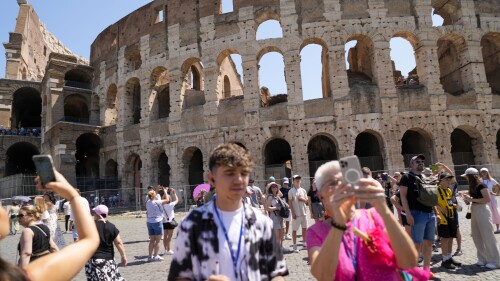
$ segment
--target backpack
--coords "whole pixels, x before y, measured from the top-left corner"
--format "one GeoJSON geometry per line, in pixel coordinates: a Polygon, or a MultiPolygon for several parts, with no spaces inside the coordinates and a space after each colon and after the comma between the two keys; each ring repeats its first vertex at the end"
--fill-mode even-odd
{"type": "Polygon", "coordinates": [[[421,178],[417,176],[413,175],[415,178],[415,184],[417,188],[418,194],[417,198],[416,198],[418,202],[425,206],[433,207],[438,205],[438,179],[432,176],[430,177],[421,178]]]}
{"type": "Polygon", "coordinates": [[[283,199],[278,196],[275,197],[278,202],[280,209],[276,211],[278,215],[279,216],[283,218],[288,218],[290,214],[290,211],[289,206],[283,199]]]}

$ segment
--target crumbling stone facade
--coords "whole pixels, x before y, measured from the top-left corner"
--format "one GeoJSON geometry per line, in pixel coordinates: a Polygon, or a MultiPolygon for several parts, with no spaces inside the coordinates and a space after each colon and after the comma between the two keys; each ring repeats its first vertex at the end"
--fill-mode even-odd
{"type": "MultiPolygon", "coordinates": [[[[66,173],[73,171],[79,156],[77,141],[80,136],[96,144],[97,150],[98,176],[119,176],[123,188],[145,186],[159,182],[173,186],[193,185],[202,182],[207,171],[210,151],[221,142],[234,141],[249,149],[256,161],[255,178],[263,181],[268,175],[283,176],[292,173],[311,177],[317,166],[325,161],[357,153],[363,163],[375,170],[402,170],[411,154],[425,153],[431,161],[472,165],[499,164],[500,130],[500,2],[496,0],[479,1],[465,0],[278,0],[233,1],[233,12],[221,14],[221,1],[156,0],[131,13],[101,32],[91,46],[90,66],[85,66],[73,55],[50,55],[42,81],[42,151],[51,153],[57,160],[57,166],[66,173]],[[259,81],[259,62],[262,55],[272,51],[280,52],[284,57],[287,94],[285,101],[266,106],[259,81]],[[304,101],[300,73],[300,50],[311,42],[323,46],[322,79],[323,98],[304,101]],[[410,42],[415,52],[418,87],[395,87],[395,73],[390,56],[389,39],[400,36],[410,42]],[[270,19],[279,21],[283,31],[283,38],[256,40],[256,31],[260,24],[270,19]],[[230,58],[231,53],[242,56],[243,82],[230,58]],[[344,45],[352,40],[359,42],[349,53],[350,70],[346,71],[344,45]],[[432,8],[445,19],[443,27],[432,27],[432,8]],[[72,81],[92,85],[91,90],[81,86],[69,87],[63,83],[73,70],[72,81]],[[72,110],[65,112],[65,98],[74,98],[72,110]],[[66,119],[70,112],[82,112],[71,117],[83,120],[66,119]]],[[[90,177],[97,173],[89,167],[79,172],[90,177]]],[[[494,173],[500,173],[499,166],[493,166],[494,173]]]]}

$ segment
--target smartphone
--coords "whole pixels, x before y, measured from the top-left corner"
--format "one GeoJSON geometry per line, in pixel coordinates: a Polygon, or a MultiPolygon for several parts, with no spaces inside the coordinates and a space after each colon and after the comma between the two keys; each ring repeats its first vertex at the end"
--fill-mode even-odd
{"type": "Polygon", "coordinates": [[[436,165],[429,165],[429,169],[432,171],[436,171],[440,168],[436,165]]]}
{"type": "Polygon", "coordinates": [[[386,182],[389,180],[388,177],[388,175],[384,173],[381,175],[382,180],[386,182]]]}
{"type": "Polygon", "coordinates": [[[37,172],[37,173],[40,178],[42,186],[43,188],[48,183],[56,180],[55,177],[52,158],[50,155],[33,155],[32,159],[35,165],[37,172]]]}
{"type": "Polygon", "coordinates": [[[341,158],[339,161],[341,168],[342,175],[345,182],[350,184],[354,186],[358,185],[360,179],[361,179],[362,175],[361,166],[359,160],[357,156],[349,156],[347,157],[341,158]]]}

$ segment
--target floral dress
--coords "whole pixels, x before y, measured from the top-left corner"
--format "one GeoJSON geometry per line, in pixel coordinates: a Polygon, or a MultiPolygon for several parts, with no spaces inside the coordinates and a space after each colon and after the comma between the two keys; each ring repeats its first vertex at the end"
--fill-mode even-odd
{"type": "Polygon", "coordinates": [[[54,204],[48,211],[49,213],[49,217],[47,225],[50,231],[50,236],[51,236],[58,247],[60,249],[64,248],[66,245],[66,243],[63,237],[62,232],[60,228],[58,223],[57,208],[54,204]]]}

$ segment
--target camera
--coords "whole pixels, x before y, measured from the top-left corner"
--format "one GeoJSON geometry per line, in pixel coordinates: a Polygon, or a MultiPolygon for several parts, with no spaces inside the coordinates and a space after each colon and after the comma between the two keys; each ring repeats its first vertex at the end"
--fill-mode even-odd
{"type": "Polygon", "coordinates": [[[358,183],[362,176],[361,167],[359,160],[357,156],[350,156],[342,158],[339,161],[344,180],[345,182],[350,184],[355,185],[358,183]]]}

